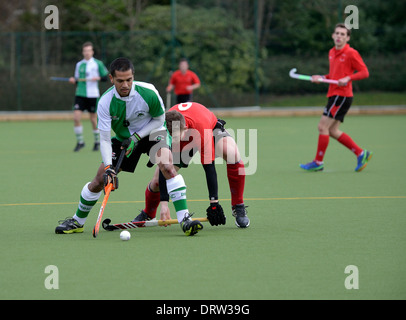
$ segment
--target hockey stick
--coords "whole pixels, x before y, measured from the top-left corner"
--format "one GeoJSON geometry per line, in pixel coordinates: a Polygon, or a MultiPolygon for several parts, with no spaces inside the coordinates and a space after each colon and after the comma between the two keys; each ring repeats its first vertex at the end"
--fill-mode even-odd
{"type": "MultiPolygon", "coordinates": [[[[312,77],[307,75],[298,74],[296,73],[297,69],[295,68],[294,68],[290,70],[289,75],[290,77],[295,79],[308,81],[312,81],[312,77]]],[[[328,83],[333,84],[338,84],[338,81],[336,80],[325,79],[320,77],[318,80],[320,82],[328,83]]]]}
{"type": "MultiPolygon", "coordinates": [[[[121,223],[110,225],[111,221],[110,219],[105,219],[102,224],[103,228],[108,231],[120,230],[131,229],[146,227],[164,226],[165,225],[177,224],[179,223],[177,219],[163,220],[157,220],[155,219],[147,221],[139,221],[135,222],[121,223]]],[[[197,220],[202,222],[206,222],[209,220],[206,218],[194,218],[191,220],[197,220]]]]}
{"type": "MultiPolygon", "coordinates": [[[[109,197],[113,187],[113,185],[111,181],[105,188],[105,194],[101,207],[99,211],[98,217],[92,233],[94,238],[96,238],[99,232],[101,220],[107,203],[109,197]]],[[[121,152],[115,170],[117,174],[120,168],[126,152],[126,148],[124,146],[124,148],[121,152]]]]}
{"type": "Polygon", "coordinates": [[[166,110],[169,110],[171,106],[171,92],[167,92],[166,99],[166,110]]]}
{"type": "MultiPolygon", "coordinates": [[[[169,110],[171,107],[171,92],[167,92],[166,99],[166,110],[169,110]]],[[[169,80],[170,82],[171,77],[173,73],[173,71],[169,71],[169,80]]]]}
{"type": "MultiPolygon", "coordinates": [[[[71,78],[61,77],[50,77],[50,80],[56,81],[69,82],[69,79],[71,78]]],[[[82,82],[84,82],[88,80],[84,78],[79,78],[81,79],[77,79],[77,81],[82,82]]]]}

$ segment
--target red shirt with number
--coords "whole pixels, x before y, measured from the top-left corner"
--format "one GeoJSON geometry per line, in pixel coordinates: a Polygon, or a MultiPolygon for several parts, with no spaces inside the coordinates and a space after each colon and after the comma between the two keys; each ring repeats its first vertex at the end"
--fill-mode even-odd
{"type": "Polygon", "coordinates": [[[183,74],[180,70],[176,70],[172,75],[170,79],[170,84],[174,85],[175,87],[174,91],[176,95],[184,95],[192,93],[192,91],[188,90],[187,87],[194,84],[200,84],[200,81],[198,77],[193,71],[187,70],[185,74],[183,74]]]}
{"type": "Polygon", "coordinates": [[[340,96],[351,97],[353,96],[352,83],[353,80],[360,80],[368,77],[369,73],[365,64],[358,51],[350,47],[348,43],[342,49],[338,50],[334,47],[329,51],[329,63],[330,61],[329,73],[324,76],[328,79],[338,80],[350,75],[351,79],[346,86],[339,86],[335,84],[330,84],[328,90],[327,97],[338,95],[340,96]]]}
{"type": "Polygon", "coordinates": [[[217,117],[209,110],[204,106],[195,102],[190,102],[186,103],[178,104],[169,109],[171,111],[175,110],[181,113],[185,119],[187,129],[193,129],[187,131],[187,141],[181,141],[180,146],[180,152],[187,152],[193,148],[197,148],[201,156],[201,164],[208,164],[215,160],[215,151],[213,139],[213,130],[217,122],[217,117]]]}

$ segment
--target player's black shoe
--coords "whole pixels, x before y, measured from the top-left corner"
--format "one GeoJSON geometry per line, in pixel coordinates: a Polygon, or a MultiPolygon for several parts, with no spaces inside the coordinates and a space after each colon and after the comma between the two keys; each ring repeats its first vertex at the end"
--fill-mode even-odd
{"type": "Polygon", "coordinates": [[[148,214],[143,210],[141,210],[141,213],[136,217],[132,220],[132,222],[147,221],[151,220],[152,218],[148,216],[148,214]]]}
{"type": "Polygon", "coordinates": [[[71,217],[69,217],[64,220],[61,220],[57,223],[61,223],[56,227],[55,232],[57,234],[65,234],[78,233],[82,233],[84,229],[84,226],[79,224],[76,220],[71,217]]]}
{"type": "Polygon", "coordinates": [[[198,231],[202,230],[203,229],[203,225],[197,220],[192,220],[191,218],[192,214],[186,213],[186,214],[180,225],[184,233],[188,236],[192,236],[198,233],[198,231]]]}
{"type": "Polygon", "coordinates": [[[247,216],[247,212],[246,207],[244,204],[240,204],[232,207],[232,213],[233,215],[236,219],[235,223],[237,227],[242,228],[246,228],[250,225],[250,221],[248,217],[247,216]]]}
{"type": "Polygon", "coordinates": [[[100,143],[99,142],[95,142],[94,144],[93,151],[99,151],[100,147],[100,143]]]}
{"type": "Polygon", "coordinates": [[[79,143],[79,141],[73,151],[76,152],[77,152],[81,149],[84,148],[85,144],[86,143],[79,143]]]}

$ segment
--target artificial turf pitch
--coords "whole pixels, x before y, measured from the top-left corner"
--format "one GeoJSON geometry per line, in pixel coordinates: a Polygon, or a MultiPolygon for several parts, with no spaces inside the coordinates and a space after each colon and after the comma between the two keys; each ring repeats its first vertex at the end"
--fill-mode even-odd
{"type": "MultiPolygon", "coordinates": [[[[227,225],[214,227],[204,222],[204,230],[194,237],[185,237],[178,225],[131,230],[132,238],[126,242],[120,240],[118,232],[101,231],[96,239],[91,236],[102,198],[90,213],[83,234],[55,235],[54,230],[59,220],[74,215],[82,186],[93,178],[101,160],[99,152],[91,152],[93,141],[90,125],[85,121],[86,148],[77,153],[72,152],[74,145],[73,123],[64,121],[46,122],[6,122],[0,124],[2,177],[0,206],[1,228],[0,299],[192,299],[260,300],[277,299],[406,299],[406,151],[405,147],[406,135],[405,116],[348,116],[341,128],[362,146],[375,153],[365,171],[355,173],[356,157],[332,138],[326,155],[324,172],[310,173],[301,170],[298,165],[312,160],[316,149],[318,117],[226,119],[228,128],[257,129],[257,155],[249,153],[248,145],[243,152],[252,159],[246,164],[253,170],[257,159],[255,174],[246,177],[245,201],[251,222],[249,229],[238,229],[231,214],[229,191],[224,164],[218,164],[219,196],[227,216],[227,225]],[[59,289],[46,289],[45,282],[49,274],[44,271],[48,265],[57,266],[59,273],[59,289]],[[347,289],[345,268],[351,264],[358,268],[358,289],[347,289]]],[[[104,215],[114,223],[130,221],[143,209],[144,191],[153,171],[145,166],[147,159],[144,155],[135,174],[119,174],[120,188],[111,194],[104,215]]],[[[203,218],[209,201],[203,168],[198,164],[181,171],[186,181],[189,210],[203,218]]],[[[172,219],[176,215],[171,204],[172,219]]]]}

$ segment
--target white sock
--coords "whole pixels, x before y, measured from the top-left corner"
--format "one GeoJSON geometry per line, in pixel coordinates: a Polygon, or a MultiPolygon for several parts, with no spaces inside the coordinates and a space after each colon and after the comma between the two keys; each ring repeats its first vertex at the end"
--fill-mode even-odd
{"type": "Polygon", "coordinates": [[[81,218],[76,215],[76,212],[75,215],[74,214],[73,219],[75,219],[80,225],[84,225],[86,221],[87,217],[85,218],[81,218]]]}
{"type": "Polygon", "coordinates": [[[95,143],[100,143],[100,137],[99,130],[97,129],[95,130],[93,130],[94,139],[95,143]]]}
{"type": "Polygon", "coordinates": [[[185,216],[188,211],[186,199],[186,186],[183,177],[179,174],[171,179],[166,180],[167,187],[169,196],[173,203],[176,211],[178,222],[181,223],[185,216]]]}
{"type": "Polygon", "coordinates": [[[84,142],[83,133],[83,126],[80,126],[76,127],[75,125],[74,130],[74,132],[76,136],[77,140],[79,143],[83,143],[84,142]]]}

